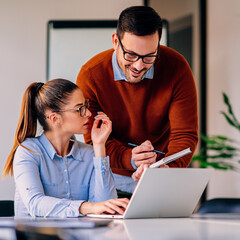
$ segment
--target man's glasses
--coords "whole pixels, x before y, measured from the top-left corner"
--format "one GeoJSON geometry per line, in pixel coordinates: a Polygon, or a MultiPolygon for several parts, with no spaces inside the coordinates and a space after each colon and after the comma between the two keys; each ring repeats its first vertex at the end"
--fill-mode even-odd
{"type": "Polygon", "coordinates": [[[124,59],[130,62],[135,62],[139,60],[141,58],[143,62],[143,63],[147,64],[151,64],[155,62],[158,57],[158,54],[154,55],[150,54],[146,55],[139,55],[135,53],[132,53],[125,51],[121,41],[119,37],[118,36],[118,40],[120,45],[123,52],[123,55],[124,59]]]}
{"type": "Polygon", "coordinates": [[[89,109],[90,106],[89,99],[86,99],[85,102],[85,104],[81,106],[77,109],[72,109],[60,110],[52,111],[55,112],[60,112],[71,111],[75,111],[79,112],[80,116],[83,117],[86,115],[86,110],[89,109]]]}

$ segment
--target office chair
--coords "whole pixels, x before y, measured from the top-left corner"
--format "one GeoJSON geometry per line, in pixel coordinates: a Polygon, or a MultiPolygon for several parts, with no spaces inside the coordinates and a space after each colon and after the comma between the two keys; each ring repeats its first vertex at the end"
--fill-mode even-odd
{"type": "Polygon", "coordinates": [[[197,211],[198,214],[213,213],[240,213],[240,198],[213,198],[215,199],[208,200],[201,205],[197,211]]]}
{"type": "Polygon", "coordinates": [[[14,201],[12,200],[0,200],[0,217],[7,217],[14,216],[14,201]]]}

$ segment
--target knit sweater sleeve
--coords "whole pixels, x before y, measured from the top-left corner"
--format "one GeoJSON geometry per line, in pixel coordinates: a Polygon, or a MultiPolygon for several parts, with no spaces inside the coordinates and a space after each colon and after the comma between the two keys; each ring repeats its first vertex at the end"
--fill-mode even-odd
{"type": "Polygon", "coordinates": [[[173,83],[172,101],[169,110],[170,132],[168,147],[168,153],[166,156],[182,150],[189,147],[192,151],[192,154],[188,155],[169,164],[170,167],[187,167],[191,161],[192,157],[197,145],[198,139],[198,123],[197,102],[197,98],[196,89],[194,81],[191,70],[188,64],[184,61],[178,67],[175,71],[179,73],[179,76],[173,83]]]}

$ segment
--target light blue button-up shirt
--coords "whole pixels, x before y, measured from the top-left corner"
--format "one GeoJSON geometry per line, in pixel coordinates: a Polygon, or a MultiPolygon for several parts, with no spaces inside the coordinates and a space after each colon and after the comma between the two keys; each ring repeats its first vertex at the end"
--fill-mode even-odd
{"type": "Polygon", "coordinates": [[[43,134],[39,137],[27,139],[21,144],[34,152],[32,152],[20,146],[17,148],[14,159],[13,166],[14,177],[16,186],[15,195],[15,217],[33,216],[54,217],[80,217],[79,210],[80,205],[85,201],[96,202],[105,201],[112,198],[117,198],[115,185],[110,168],[109,157],[103,158],[95,158],[92,146],[79,142],[73,138],[73,145],[69,154],[64,157],[59,156],[46,136],[43,134]]]}
{"type": "MultiPolygon", "coordinates": [[[[130,177],[123,176],[116,174],[114,174],[115,184],[116,182],[116,188],[120,190],[132,193],[133,192],[135,188],[137,183],[133,181],[134,180],[130,177]]],[[[115,50],[112,56],[112,63],[114,76],[114,80],[116,81],[125,80],[123,81],[128,81],[125,76],[118,64],[117,59],[116,52],[115,50]]],[[[145,79],[145,78],[149,79],[153,79],[154,73],[154,65],[152,65],[152,66],[143,76],[141,80],[145,79]]],[[[131,163],[134,169],[138,169],[137,168],[134,162],[131,157],[131,163]]]]}
{"type": "MultiPolygon", "coordinates": [[[[121,80],[128,81],[125,76],[118,64],[117,59],[116,51],[115,50],[112,56],[112,63],[114,76],[114,80],[117,81],[121,80]]],[[[152,65],[152,67],[143,75],[141,80],[145,79],[145,78],[149,79],[153,79],[154,73],[154,65],[152,65]]],[[[131,157],[131,163],[134,169],[138,169],[137,168],[134,162],[131,157]]]]}

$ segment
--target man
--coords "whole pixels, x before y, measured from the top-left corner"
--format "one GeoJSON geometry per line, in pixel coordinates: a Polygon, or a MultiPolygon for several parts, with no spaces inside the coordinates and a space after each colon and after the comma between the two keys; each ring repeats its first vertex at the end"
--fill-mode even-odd
{"type": "MultiPolygon", "coordinates": [[[[165,155],[157,154],[151,150],[156,149],[166,153],[165,156],[172,154],[189,147],[194,152],[198,141],[197,102],[195,83],[189,66],[184,58],[175,51],[167,47],[159,45],[162,29],[161,17],[151,8],[144,6],[126,8],[120,15],[117,28],[117,32],[112,35],[113,48],[97,55],[87,62],[82,68],[77,78],[77,84],[82,90],[86,99],[90,99],[91,111],[94,117],[99,110],[105,112],[113,122],[113,131],[106,144],[107,153],[110,157],[111,166],[118,189],[130,192],[134,190],[135,185],[131,177],[132,173],[134,181],[138,181],[144,168],[162,158],[165,155]],[[127,144],[131,142],[140,146],[133,148],[127,144]]],[[[192,159],[192,154],[181,158],[169,164],[169,167],[187,167],[192,159]]],[[[91,143],[91,137],[89,133],[84,137],[87,143],[91,143]]]]}

